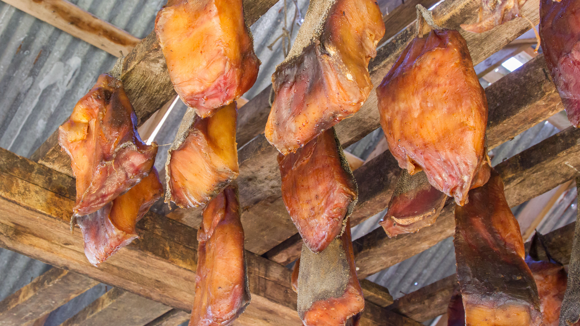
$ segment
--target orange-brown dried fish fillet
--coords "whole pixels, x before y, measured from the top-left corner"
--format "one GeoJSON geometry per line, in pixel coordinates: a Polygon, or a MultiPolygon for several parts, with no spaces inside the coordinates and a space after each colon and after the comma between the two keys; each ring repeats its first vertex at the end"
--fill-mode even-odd
{"type": "Polygon", "coordinates": [[[167,177],[166,202],[173,201],[181,208],[191,208],[206,204],[227,185],[238,176],[239,171],[237,154],[236,133],[237,110],[235,102],[220,109],[211,117],[203,119],[195,114],[193,109],[188,110],[180,126],[174,143],[169,151],[166,167],[167,177]]]}
{"type": "Polygon", "coordinates": [[[252,38],[244,22],[242,0],[173,0],[157,14],[155,30],[165,57],[170,77],[176,91],[185,104],[196,110],[197,114],[204,118],[211,116],[220,108],[231,103],[251,88],[256,80],[260,63],[254,52],[252,38]]]}
{"type": "Polygon", "coordinates": [[[76,217],[94,213],[141,181],[152,170],[158,146],[154,143],[150,146],[145,144],[140,138],[136,129],[137,119],[130,102],[124,91],[121,81],[107,74],[102,74],[95,85],[76,105],[68,121],[59,128],[59,144],[71,158],[73,172],[76,178],[77,200],[73,210],[76,217]]]}
{"type": "Polygon", "coordinates": [[[122,195],[96,212],[76,219],[83,233],[85,254],[90,263],[97,266],[120,249],[128,244],[138,237],[135,228],[138,221],[146,214],[149,209],[163,194],[163,188],[159,180],[158,173],[154,167],[151,173],[138,184],[122,195]]]}
{"type": "Polygon", "coordinates": [[[340,121],[356,113],[362,106],[372,89],[372,85],[367,67],[370,59],[376,55],[376,45],[384,34],[385,28],[378,5],[372,0],[312,0],[304,23],[286,60],[278,66],[272,77],[274,90],[276,95],[265,130],[265,137],[284,155],[295,151],[312,140],[322,132],[332,127],[340,121]]]}
{"type": "Polygon", "coordinates": [[[250,294],[248,286],[244,248],[244,233],[240,219],[240,209],[235,187],[228,186],[208,204],[203,213],[203,219],[198,235],[198,260],[197,264],[195,299],[189,326],[214,325],[228,325],[242,313],[250,302],[250,294]]]}

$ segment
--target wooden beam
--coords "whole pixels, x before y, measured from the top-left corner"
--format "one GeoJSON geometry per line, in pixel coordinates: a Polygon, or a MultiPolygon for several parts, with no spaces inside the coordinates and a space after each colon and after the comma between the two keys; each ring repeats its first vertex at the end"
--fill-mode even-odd
{"type": "MultiPolygon", "coordinates": [[[[580,130],[570,128],[553,136],[500,164],[495,167],[504,180],[506,197],[509,204],[513,207],[540,195],[555,187],[572,179],[576,176],[580,167],[580,130]]],[[[455,227],[454,214],[454,204],[450,200],[436,223],[413,234],[407,234],[392,238],[388,238],[382,229],[378,229],[353,242],[359,278],[364,278],[413,256],[433,246],[446,238],[453,236],[455,227]]]]}
{"type": "Polygon", "coordinates": [[[172,309],[172,310],[168,312],[156,319],[147,324],[146,326],[178,326],[185,322],[190,321],[190,313],[176,309],[172,309]]]}
{"type": "Polygon", "coordinates": [[[73,272],[56,268],[53,268],[36,278],[30,283],[9,296],[0,303],[0,324],[5,325],[21,325],[29,323],[32,324],[41,318],[46,317],[53,311],[98,284],[99,282],[89,278],[73,272]]]}
{"type": "Polygon", "coordinates": [[[368,280],[364,279],[360,281],[361,287],[363,291],[364,298],[380,307],[387,307],[393,303],[393,298],[390,294],[387,288],[368,280]]]}
{"type": "MultiPolygon", "coordinates": [[[[455,274],[406,295],[396,300],[388,309],[392,311],[397,312],[415,320],[423,322],[446,313],[449,302],[457,284],[457,278],[455,274]]],[[[575,223],[573,223],[553,231],[545,235],[545,244],[551,254],[556,254],[555,258],[567,266],[571,254],[575,223]]],[[[529,248],[530,243],[528,241],[525,248],[529,248]]]]}
{"type": "Polygon", "coordinates": [[[392,11],[383,16],[386,28],[385,33],[379,44],[386,42],[398,33],[406,28],[410,24],[415,21],[417,13],[416,6],[420,4],[427,8],[429,8],[436,4],[440,0],[409,0],[401,2],[403,3],[398,6],[392,11]]]}
{"type": "MultiPolygon", "coordinates": [[[[487,140],[488,148],[492,149],[562,110],[563,106],[557,91],[548,76],[544,58],[540,55],[527,63],[522,67],[486,89],[486,95],[489,107],[489,117],[487,131],[487,140]]],[[[400,170],[394,157],[388,151],[380,154],[375,158],[367,162],[358,170],[353,173],[359,185],[359,201],[350,221],[355,225],[385,209],[393,193],[400,170]]],[[[301,238],[293,236],[266,254],[268,258],[283,264],[287,264],[295,260],[299,254],[297,246],[301,243],[301,238]]]]}
{"type": "MultiPolygon", "coordinates": [[[[241,205],[247,210],[241,220],[247,231],[246,249],[261,255],[295,234],[296,230],[292,224],[281,200],[280,181],[276,149],[269,144],[263,135],[259,135],[239,150],[240,173],[238,180],[240,187],[241,205]]],[[[462,33],[466,40],[475,65],[506,45],[529,29],[529,22],[517,19],[494,29],[492,32],[482,34],[462,33]]],[[[335,127],[343,146],[348,146],[379,127],[376,93],[373,91],[359,112],[352,117],[343,121],[335,127]]],[[[406,45],[414,38],[416,25],[412,24],[377,51],[377,57],[370,63],[371,79],[374,85],[378,85],[406,45]]],[[[438,25],[448,28],[459,28],[459,24],[475,20],[479,1],[471,0],[446,0],[433,10],[433,14],[438,25]]],[[[523,6],[522,14],[538,23],[538,0],[530,0],[523,6]]],[[[355,172],[355,176],[364,169],[376,184],[388,179],[385,176],[378,178],[365,165],[355,172]]],[[[359,222],[371,216],[359,205],[354,214],[364,214],[359,222]]],[[[356,177],[361,189],[370,188],[366,180],[356,177]]],[[[196,218],[191,218],[192,226],[199,225],[199,212],[196,218]]],[[[174,217],[189,225],[189,221],[182,216],[174,217]]],[[[358,200],[363,200],[364,196],[360,195],[358,200]]],[[[382,203],[384,208],[389,201],[382,203]]]]}
{"type": "Polygon", "coordinates": [[[158,302],[153,301],[117,288],[113,288],[90,304],[74,316],[65,321],[62,326],[118,325],[135,326],[141,326],[150,322],[172,309],[171,308],[158,302]]]}
{"type": "MultiPolygon", "coordinates": [[[[0,246],[51,264],[55,266],[72,270],[118,288],[147,298],[177,309],[190,311],[194,295],[197,245],[196,230],[150,212],[137,226],[140,238],[118,252],[98,268],[89,264],[84,255],[82,235],[77,231],[73,236],[68,229],[75,196],[74,179],[51,169],[18,156],[0,148],[0,231],[0,246]]],[[[245,313],[237,321],[242,324],[251,325],[269,324],[290,325],[302,324],[296,312],[296,295],[291,288],[291,271],[276,263],[246,251],[249,281],[252,300],[245,313]]],[[[369,301],[362,319],[368,321],[385,320],[390,325],[414,324],[411,320],[383,310],[369,301]]]]}
{"type": "Polygon", "coordinates": [[[51,25],[117,57],[128,54],[135,46],[139,41],[139,39],[119,28],[111,24],[100,19],[69,2],[64,0],[1,0],[6,3],[51,25]]]}

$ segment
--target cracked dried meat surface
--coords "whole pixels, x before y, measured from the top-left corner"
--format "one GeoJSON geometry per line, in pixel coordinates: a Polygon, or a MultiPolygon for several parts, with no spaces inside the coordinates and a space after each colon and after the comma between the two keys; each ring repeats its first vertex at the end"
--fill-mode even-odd
{"type": "Polygon", "coordinates": [[[285,156],[279,154],[278,159],[282,183],[282,198],[293,222],[307,247],[314,252],[323,251],[333,239],[340,235],[344,227],[344,223],[354,208],[357,198],[357,186],[347,161],[344,157],[340,145],[333,128],[331,128],[294,153],[285,156]]]}
{"type": "Polygon", "coordinates": [[[469,191],[469,202],[463,207],[457,205],[455,210],[456,229],[454,242],[457,261],[457,273],[464,306],[467,325],[541,325],[540,301],[536,284],[531,271],[524,261],[525,251],[519,226],[505,198],[503,181],[496,172],[492,170],[489,182],[482,187],[469,191]]]}
{"type": "Polygon", "coordinates": [[[278,66],[272,77],[274,90],[276,95],[266,126],[265,135],[269,142],[285,155],[302,147],[322,132],[332,127],[342,120],[356,113],[364,103],[373,87],[367,67],[370,59],[376,55],[376,45],[384,34],[385,29],[380,10],[375,1],[369,0],[312,0],[304,24],[301,28],[291,51],[286,60],[278,66]]]}
{"type": "Polygon", "coordinates": [[[242,313],[250,302],[250,295],[246,271],[246,265],[244,253],[244,233],[240,219],[240,210],[236,190],[233,186],[229,186],[213,199],[204,210],[202,224],[198,233],[198,262],[196,276],[196,285],[194,303],[189,326],[212,325],[228,325],[242,313]]]}
{"type": "Polygon", "coordinates": [[[68,121],[59,128],[59,144],[71,158],[73,171],[76,178],[76,204],[73,210],[76,217],[94,213],[134,186],[147,176],[152,169],[157,151],[157,146],[154,142],[151,146],[146,145],[140,138],[136,130],[137,119],[129,100],[124,91],[121,81],[106,74],[102,74],[95,85],[76,105],[68,121]]]}
{"type": "Polygon", "coordinates": [[[298,278],[298,313],[305,326],[319,326],[326,325],[330,326],[356,324],[358,320],[358,315],[364,308],[365,303],[362,291],[356,273],[350,228],[350,223],[347,223],[346,228],[341,237],[335,238],[325,250],[317,254],[310,251],[305,245],[302,249],[300,268],[298,278]]]}
{"type": "Polygon", "coordinates": [[[185,104],[196,110],[197,114],[204,118],[211,116],[221,107],[229,104],[250,89],[256,81],[260,63],[254,52],[252,38],[244,22],[242,0],[172,0],[158,13],[155,26],[155,30],[165,57],[171,80],[177,93],[185,104]]]}
{"type": "Polygon", "coordinates": [[[580,0],[563,0],[559,3],[552,0],[542,0],[540,4],[540,34],[542,42],[542,47],[545,57],[546,63],[566,110],[569,121],[577,128],[580,123],[580,0]]]}
{"type": "Polygon", "coordinates": [[[191,208],[206,204],[233,180],[237,177],[239,172],[236,139],[236,127],[237,115],[236,104],[233,103],[219,110],[211,117],[203,119],[195,114],[193,110],[188,110],[180,126],[174,143],[170,149],[166,166],[167,176],[166,202],[173,201],[181,208],[191,208]]]}
{"type": "Polygon", "coordinates": [[[497,26],[512,20],[520,16],[521,7],[526,3],[526,0],[481,0],[481,5],[479,10],[477,23],[471,24],[463,24],[459,26],[465,30],[476,33],[482,33],[490,30],[497,26]]]}
{"type": "Polygon", "coordinates": [[[159,180],[157,171],[153,168],[152,172],[139,183],[124,194],[116,198],[113,202],[109,203],[96,212],[85,216],[79,217],[77,221],[83,233],[85,254],[90,263],[97,266],[120,249],[128,244],[138,237],[135,228],[137,222],[146,214],[149,209],[163,194],[163,188],[159,180]]]}
{"type": "Polygon", "coordinates": [[[408,170],[411,175],[423,169],[430,183],[438,190],[454,198],[459,205],[465,204],[470,187],[484,159],[484,146],[488,112],[486,97],[475,73],[465,40],[457,31],[443,30],[434,30],[426,38],[415,38],[403,52],[377,89],[381,124],[391,152],[397,160],[400,167],[408,170]]]}

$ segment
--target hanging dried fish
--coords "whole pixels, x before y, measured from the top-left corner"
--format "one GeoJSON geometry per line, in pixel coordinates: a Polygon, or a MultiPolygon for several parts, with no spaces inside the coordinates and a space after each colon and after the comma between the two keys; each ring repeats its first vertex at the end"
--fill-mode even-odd
{"type": "Polygon", "coordinates": [[[376,46],[384,34],[385,29],[380,10],[376,2],[372,0],[311,0],[305,21],[287,58],[277,68],[272,77],[274,90],[276,95],[267,123],[265,133],[266,138],[284,155],[295,151],[312,140],[322,132],[355,113],[360,109],[372,89],[372,85],[367,67],[370,59],[376,55],[376,46]]]}
{"type": "Polygon", "coordinates": [[[540,34],[542,41],[542,49],[544,53],[547,66],[562,100],[568,116],[569,121],[577,128],[580,123],[580,0],[563,0],[559,1],[547,0],[540,1],[540,34]]]}
{"type": "Polygon", "coordinates": [[[490,181],[486,185],[469,191],[469,202],[463,207],[457,205],[455,210],[456,228],[454,243],[457,261],[457,273],[465,311],[466,325],[541,325],[540,301],[535,281],[531,272],[524,260],[525,252],[519,226],[508,205],[503,190],[503,183],[497,172],[492,171],[490,181]]]}
{"type": "Polygon", "coordinates": [[[237,112],[235,102],[217,111],[212,117],[203,119],[195,114],[194,109],[188,109],[180,125],[174,142],[169,151],[166,166],[166,202],[173,201],[181,208],[191,208],[206,204],[233,180],[237,177],[239,172],[236,139],[236,130],[237,112]]]}
{"type": "Polygon", "coordinates": [[[253,42],[249,30],[244,22],[242,0],[171,0],[157,15],[155,30],[165,57],[171,80],[177,93],[185,104],[192,108],[203,118],[213,115],[217,109],[229,104],[250,89],[256,81],[260,63],[253,50],[253,42]]]}
{"type": "Polygon", "coordinates": [[[122,195],[118,197],[112,202],[107,204],[96,212],[76,219],[83,233],[85,254],[90,263],[97,266],[120,249],[130,243],[138,237],[135,228],[138,221],[147,213],[149,209],[163,194],[163,188],[159,180],[158,173],[154,167],[151,173],[138,184],[122,195]]]}
{"type": "Polygon", "coordinates": [[[481,0],[481,5],[479,9],[478,18],[477,22],[473,24],[463,24],[459,26],[464,30],[476,33],[482,33],[490,30],[495,27],[519,17],[522,6],[526,3],[527,0],[481,0]]]}
{"type": "Polygon", "coordinates": [[[244,233],[240,219],[240,209],[237,194],[237,189],[233,186],[228,186],[208,204],[203,213],[203,220],[198,233],[198,261],[197,265],[195,299],[189,326],[212,325],[228,325],[242,313],[250,302],[250,296],[244,247],[244,233]]]}
{"type": "Polygon", "coordinates": [[[302,247],[300,268],[298,278],[298,313],[305,326],[322,325],[345,325],[352,322],[355,326],[360,314],[364,307],[364,297],[356,274],[350,229],[350,223],[347,223],[346,228],[342,236],[333,240],[325,250],[317,254],[310,251],[306,245],[302,247]]]}
{"type": "Polygon", "coordinates": [[[102,74],[95,85],[76,105],[68,121],[59,128],[59,144],[71,158],[73,172],[76,178],[76,204],[73,210],[75,216],[82,216],[96,212],[138,183],[149,174],[153,166],[158,146],[154,143],[150,146],[146,145],[140,138],[136,130],[137,119],[130,102],[126,95],[121,81],[107,74],[102,74]]]}
{"type": "Polygon", "coordinates": [[[282,197],[286,207],[306,246],[315,253],[323,251],[333,239],[340,235],[348,218],[354,209],[358,196],[356,183],[333,128],[321,134],[295,153],[291,153],[286,156],[279,154],[278,159],[282,181],[282,197]]]}
{"type": "Polygon", "coordinates": [[[420,28],[420,37],[415,38],[403,52],[377,89],[381,124],[391,152],[397,160],[401,168],[406,169],[412,175],[424,169],[429,181],[436,189],[454,198],[458,205],[465,204],[468,192],[485,156],[485,133],[488,113],[486,97],[475,73],[466,42],[457,31],[438,29],[435,25],[430,32],[420,28]],[[425,32],[429,32],[427,37],[422,37],[425,32]]]}

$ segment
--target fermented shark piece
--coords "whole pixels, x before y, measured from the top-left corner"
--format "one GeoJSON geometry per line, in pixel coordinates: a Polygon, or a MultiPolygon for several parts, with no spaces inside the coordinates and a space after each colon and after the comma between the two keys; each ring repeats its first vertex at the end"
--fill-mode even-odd
{"type": "Polygon", "coordinates": [[[236,128],[237,114],[235,102],[217,111],[212,117],[203,119],[194,113],[194,109],[188,109],[179,127],[176,138],[169,151],[166,166],[167,179],[166,196],[165,202],[174,201],[179,207],[186,208],[198,207],[207,203],[233,180],[237,177],[239,172],[236,139],[236,128]]]}
{"type": "Polygon", "coordinates": [[[93,87],[75,106],[69,120],[59,127],[59,144],[71,158],[73,172],[76,178],[76,204],[73,210],[74,216],[82,216],[96,212],[138,183],[149,174],[153,166],[157,150],[157,144],[146,145],[140,138],[136,129],[137,119],[130,102],[124,91],[121,81],[107,74],[101,74],[93,87]]]}
{"type": "Polygon", "coordinates": [[[542,325],[549,326],[558,326],[561,307],[567,283],[567,274],[563,266],[554,263],[543,261],[534,261],[528,257],[526,261],[532,273],[536,283],[541,304],[541,308],[543,320],[542,325]]]}
{"type": "Polygon", "coordinates": [[[460,27],[465,30],[476,33],[482,33],[490,30],[497,26],[512,20],[520,16],[521,7],[526,3],[526,0],[481,0],[481,4],[479,10],[477,23],[471,24],[461,24],[460,27]]]}
{"type": "Polygon", "coordinates": [[[390,149],[400,166],[412,175],[424,169],[429,181],[436,189],[455,199],[457,205],[464,205],[467,200],[467,194],[484,158],[485,133],[488,113],[486,97],[473,68],[473,64],[465,41],[458,31],[434,29],[425,37],[417,37],[406,48],[377,89],[381,125],[390,149]]]}
{"type": "Polygon", "coordinates": [[[364,300],[362,291],[356,274],[350,229],[348,222],[342,236],[333,240],[325,250],[317,254],[313,253],[306,245],[302,247],[300,268],[298,279],[298,313],[305,326],[320,325],[345,325],[349,319],[360,313],[364,307],[364,300]]]}
{"type": "Polygon", "coordinates": [[[197,114],[204,118],[213,115],[217,109],[229,104],[250,89],[256,81],[260,63],[253,50],[253,41],[248,28],[244,22],[242,0],[171,0],[157,15],[155,30],[165,57],[170,77],[176,91],[184,103],[195,110],[197,114]]]}
{"type": "Polygon", "coordinates": [[[163,194],[163,188],[159,180],[157,171],[153,168],[151,173],[138,184],[122,195],[96,212],[76,219],[83,233],[85,254],[90,263],[97,266],[120,249],[130,243],[138,237],[135,228],[138,221],[147,213],[149,209],[163,194]]]}
{"type": "Polygon", "coordinates": [[[562,0],[558,2],[551,0],[541,0],[540,5],[540,20],[539,31],[542,42],[542,49],[545,56],[546,63],[566,110],[569,121],[577,128],[580,123],[580,5],[580,0],[562,0]]]}
{"type": "Polygon", "coordinates": [[[240,209],[237,194],[237,189],[233,186],[228,186],[208,204],[203,213],[203,220],[198,233],[198,255],[194,304],[189,326],[210,325],[228,325],[242,313],[250,302],[250,295],[244,249],[244,233],[240,219],[240,209]]]}
{"type": "Polygon", "coordinates": [[[266,126],[265,135],[269,142],[285,155],[295,151],[309,142],[322,132],[332,127],[342,120],[349,117],[358,111],[364,103],[373,87],[368,70],[369,60],[375,56],[377,44],[384,34],[385,29],[378,3],[373,0],[311,0],[304,25],[300,29],[295,42],[287,58],[278,66],[272,77],[274,90],[276,95],[266,126]]]}
{"type": "Polygon", "coordinates": [[[525,250],[519,226],[505,198],[503,182],[497,172],[493,171],[487,185],[469,191],[469,202],[463,207],[457,205],[455,211],[456,229],[454,242],[457,262],[457,273],[464,306],[467,325],[541,325],[540,302],[535,282],[532,274],[525,262],[525,250]]]}
{"type": "MultiPolygon", "coordinates": [[[[560,325],[563,326],[575,325],[580,324],[580,222],[580,218],[578,218],[575,227],[572,251],[568,268],[567,288],[565,294],[562,305],[560,317],[560,325]]],[[[577,189],[580,189],[580,178],[576,178],[577,189]]]]}
{"type": "Polygon", "coordinates": [[[299,257],[296,261],[294,267],[293,265],[293,269],[291,277],[291,282],[292,290],[297,293],[298,289],[298,279],[300,262],[300,258],[299,257]]]}
{"type": "Polygon", "coordinates": [[[323,251],[331,241],[342,233],[346,221],[354,209],[358,196],[356,183],[347,161],[344,157],[341,147],[332,127],[295,153],[284,156],[279,153],[278,160],[282,182],[282,198],[293,222],[300,234],[306,246],[315,253],[323,251]]]}
{"type": "Polygon", "coordinates": [[[440,213],[445,203],[447,196],[433,187],[428,181],[425,173],[421,172],[411,176],[406,170],[403,170],[399,179],[393,195],[388,207],[387,214],[380,223],[386,233],[390,237],[394,237],[401,234],[416,232],[422,228],[432,225],[436,220],[440,213]]]}
{"type": "MultiPolygon", "coordinates": [[[[436,221],[442,210],[448,197],[430,185],[428,180],[422,171],[411,176],[406,170],[403,170],[399,179],[393,195],[389,204],[386,216],[379,222],[389,237],[394,237],[401,234],[414,233],[425,227],[432,225],[436,221]]],[[[472,182],[471,189],[483,186],[488,180],[490,176],[490,168],[488,160],[484,160],[478,172],[472,182]]]]}

